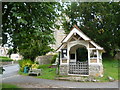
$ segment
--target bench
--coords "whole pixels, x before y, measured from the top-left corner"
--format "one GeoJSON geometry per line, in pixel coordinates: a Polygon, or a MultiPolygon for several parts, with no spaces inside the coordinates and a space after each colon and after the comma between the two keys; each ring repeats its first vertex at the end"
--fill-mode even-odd
{"type": "Polygon", "coordinates": [[[31,75],[35,74],[38,75],[36,76],[41,75],[41,69],[32,69],[30,70],[29,70],[28,74],[31,75]]]}

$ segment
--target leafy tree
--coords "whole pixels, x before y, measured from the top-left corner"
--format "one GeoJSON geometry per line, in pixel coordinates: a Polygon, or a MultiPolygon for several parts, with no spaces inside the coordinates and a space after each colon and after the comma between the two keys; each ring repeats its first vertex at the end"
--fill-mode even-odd
{"type": "Polygon", "coordinates": [[[9,57],[10,59],[10,55],[13,53],[13,49],[9,49],[7,55],[8,53],[9,57]]]}
{"type": "Polygon", "coordinates": [[[7,43],[7,41],[9,41],[8,44],[13,46],[13,50],[15,54],[17,51],[17,49],[20,53],[20,54],[24,56],[24,58],[28,58],[32,60],[34,60],[35,57],[39,55],[43,55],[49,51],[51,50],[50,46],[48,45],[54,43],[53,33],[52,29],[58,25],[54,24],[58,15],[57,10],[58,10],[57,8],[59,5],[59,3],[47,2],[36,2],[38,3],[32,2],[15,2],[17,3],[11,2],[3,2],[2,5],[2,16],[3,22],[2,20],[3,28],[2,26],[3,32],[3,37],[6,35],[10,37],[9,39],[8,37],[6,42],[3,41],[3,44],[7,43]]]}
{"type": "Polygon", "coordinates": [[[82,3],[78,2],[73,2],[68,4],[67,3],[67,8],[65,9],[63,14],[67,15],[70,19],[71,20],[65,20],[67,19],[63,18],[64,22],[63,21],[63,26],[67,34],[69,32],[70,28],[72,28],[75,23],[84,33],[85,33],[92,39],[97,43],[103,47],[104,47],[108,55],[112,53],[114,57],[115,51],[115,49],[120,48],[120,42],[119,37],[120,39],[120,19],[119,21],[120,15],[120,2],[87,2],[82,3]]]}

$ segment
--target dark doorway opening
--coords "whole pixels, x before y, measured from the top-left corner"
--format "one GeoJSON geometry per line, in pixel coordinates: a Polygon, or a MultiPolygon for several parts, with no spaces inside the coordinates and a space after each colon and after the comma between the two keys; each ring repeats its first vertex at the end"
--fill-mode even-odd
{"type": "Polygon", "coordinates": [[[76,58],[77,60],[75,61],[83,62],[88,60],[88,52],[86,48],[84,47],[80,47],[82,48],[78,48],[76,51],[76,58]]]}

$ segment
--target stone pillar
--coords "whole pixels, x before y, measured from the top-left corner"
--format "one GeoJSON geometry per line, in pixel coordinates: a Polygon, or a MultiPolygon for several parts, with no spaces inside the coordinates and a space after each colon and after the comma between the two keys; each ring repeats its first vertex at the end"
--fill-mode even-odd
{"type": "Polygon", "coordinates": [[[103,75],[103,65],[101,64],[90,64],[89,67],[89,75],[92,76],[98,76],[96,77],[103,75]]]}
{"type": "Polygon", "coordinates": [[[59,68],[60,72],[60,75],[68,75],[68,65],[60,65],[60,70],[59,68]]]}

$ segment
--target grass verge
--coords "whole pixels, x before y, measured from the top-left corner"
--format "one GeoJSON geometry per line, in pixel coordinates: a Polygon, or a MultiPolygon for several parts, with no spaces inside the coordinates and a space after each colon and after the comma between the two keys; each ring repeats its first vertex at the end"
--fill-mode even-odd
{"type": "Polygon", "coordinates": [[[46,65],[40,65],[39,68],[42,69],[42,74],[40,76],[36,76],[39,78],[46,79],[53,79],[51,80],[55,79],[56,75],[57,77],[56,72],[56,68],[50,68],[48,67],[52,65],[50,64],[46,65]]]}
{"type": "Polygon", "coordinates": [[[4,83],[0,84],[0,85],[2,89],[2,90],[6,90],[10,88],[12,89],[13,88],[20,88],[18,86],[11,84],[4,83]]]}
{"type": "Polygon", "coordinates": [[[109,76],[115,79],[116,80],[118,80],[118,72],[119,64],[118,60],[110,59],[111,58],[107,58],[103,59],[103,64],[104,72],[104,76],[102,78],[98,77],[97,79],[101,81],[101,82],[105,82],[109,81],[108,76],[109,76]]]}
{"type": "MultiPolygon", "coordinates": [[[[51,80],[55,79],[56,75],[57,76],[56,72],[56,68],[50,68],[48,67],[52,65],[51,64],[48,64],[44,65],[39,65],[38,69],[42,69],[42,72],[40,76],[37,76],[37,78],[46,79],[51,79],[51,80]]],[[[29,73],[24,73],[20,71],[18,72],[20,75],[24,75],[27,76],[28,74],[29,73]]]]}
{"type": "Polygon", "coordinates": [[[14,61],[8,57],[6,57],[0,56],[0,62],[9,62],[14,61]]]}

